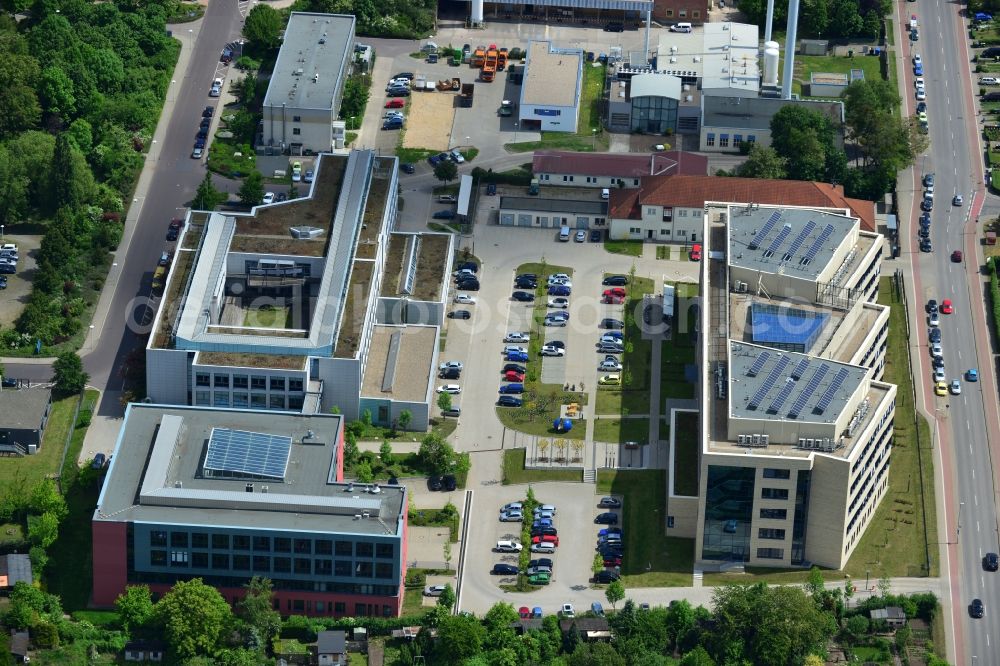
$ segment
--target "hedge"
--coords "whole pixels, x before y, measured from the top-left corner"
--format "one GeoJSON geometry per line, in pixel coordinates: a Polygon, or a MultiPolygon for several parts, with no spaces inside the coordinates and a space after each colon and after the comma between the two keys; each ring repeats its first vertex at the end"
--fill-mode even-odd
{"type": "Polygon", "coordinates": [[[992,257],[987,261],[987,266],[990,278],[990,298],[992,309],[994,334],[1000,337],[1000,280],[998,280],[997,265],[997,257],[992,257]]]}

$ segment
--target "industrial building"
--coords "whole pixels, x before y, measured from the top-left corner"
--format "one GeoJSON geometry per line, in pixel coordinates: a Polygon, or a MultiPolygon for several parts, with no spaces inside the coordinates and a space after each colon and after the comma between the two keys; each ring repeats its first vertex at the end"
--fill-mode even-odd
{"type": "Polygon", "coordinates": [[[565,198],[557,198],[506,196],[500,198],[498,221],[501,226],[556,228],[568,226],[574,229],[596,229],[603,230],[607,228],[607,202],[598,199],[592,194],[588,199],[583,192],[581,197],[565,198]]]}
{"type": "Polygon", "coordinates": [[[650,153],[583,153],[553,150],[538,150],[533,153],[532,172],[542,186],[558,186],[600,188],[611,188],[615,187],[634,188],[639,187],[642,178],[646,176],[675,175],[706,175],[708,161],[706,156],[682,151],[665,151],[650,153]]]}
{"type": "Polygon", "coordinates": [[[343,147],[345,122],[338,120],[344,84],[351,70],[355,49],[355,17],[350,15],[292,12],[285,29],[283,42],[273,69],[264,101],[259,150],[271,154],[314,154],[343,147]]]}
{"type": "Polygon", "coordinates": [[[864,533],[887,490],[896,387],[881,380],[884,371],[889,309],[875,303],[884,245],[881,235],[861,229],[860,219],[843,210],[706,201],[701,234],[706,240],[706,259],[701,265],[700,306],[697,311],[700,433],[697,497],[670,497],[667,533],[696,539],[696,558],[706,566],[735,564],[778,567],[818,565],[835,569],[843,567],[864,533]]]}
{"type": "Polygon", "coordinates": [[[309,414],[337,409],[351,420],[368,411],[374,423],[391,426],[404,409],[410,412],[412,429],[426,429],[433,400],[436,362],[449,285],[446,277],[453,254],[453,235],[433,233],[395,233],[398,180],[397,158],[376,156],[373,151],[353,151],[347,156],[324,155],[317,161],[315,178],[306,197],[254,208],[250,214],[190,212],[156,313],[146,353],[147,394],[154,403],[294,411],[309,414]]]}
{"type": "Polygon", "coordinates": [[[842,146],[844,137],[844,106],[841,100],[787,100],[778,98],[711,96],[706,95],[701,97],[702,109],[702,121],[699,133],[699,152],[740,152],[742,143],[764,147],[771,146],[771,120],[784,106],[793,105],[823,114],[830,119],[836,142],[842,146]]]}
{"type": "Polygon", "coordinates": [[[518,0],[471,0],[470,5],[470,22],[474,25],[479,25],[489,18],[521,22],[540,21],[548,24],[565,22],[585,25],[594,24],[622,23],[624,28],[638,28],[649,14],[654,20],[667,21],[684,21],[699,25],[708,19],[709,0],[552,0],[531,3],[518,0]]]}
{"type": "Polygon", "coordinates": [[[520,125],[524,130],[570,132],[577,132],[584,61],[584,51],[578,48],[557,48],[547,41],[532,41],[528,44],[524,76],[520,94],[520,101],[517,111],[520,125]]]}
{"type": "Polygon", "coordinates": [[[343,483],[343,416],[326,414],[301,414],[133,403],[128,407],[93,517],[93,604],[109,608],[128,585],[145,584],[160,595],[178,581],[200,578],[234,604],[253,575],[268,577],[273,583],[275,608],[285,615],[394,617],[400,614],[406,565],[407,500],[405,487],[343,483]]]}
{"type": "Polygon", "coordinates": [[[638,240],[687,244],[704,242],[703,229],[706,202],[723,201],[772,205],[804,206],[845,210],[859,219],[863,229],[874,232],[879,226],[873,202],[845,197],[843,186],[815,182],[708,176],[668,175],[643,177],[638,188],[610,190],[609,237],[614,240],[638,240]]]}

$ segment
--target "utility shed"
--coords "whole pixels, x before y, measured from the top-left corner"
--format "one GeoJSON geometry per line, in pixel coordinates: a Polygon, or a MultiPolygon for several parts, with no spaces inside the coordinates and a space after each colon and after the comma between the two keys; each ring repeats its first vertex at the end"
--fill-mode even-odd
{"type": "Polygon", "coordinates": [[[41,444],[51,405],[51,390],[44,388],[31,388],[27,389],[7,390],[0,391],[0,453],[24,455],[35,453],[41,444]]]}

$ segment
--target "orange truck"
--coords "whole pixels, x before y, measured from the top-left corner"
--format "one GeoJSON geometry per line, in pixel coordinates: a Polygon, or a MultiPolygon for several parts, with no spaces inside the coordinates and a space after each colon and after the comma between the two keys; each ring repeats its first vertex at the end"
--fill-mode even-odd
{"type": "Polygon", "coordinates": [[[486,58],[482,69],[481,78],[484,82],[491,82],[494,80],[497,69],[498,61],[498,51],[495,44],[491,44],[486,53],[486,58]]]}
{"type": "Polygon", "coordinates": [[[486,50],[485,46],[477,46],[472,56],[470,64],[475,68],[482,68],[485,62],[486,50]]]}
{"type": "Polygon", "coordinates": [[[507,64],[508,56],[508,48],[500,48],[498,52],[498,58],[497,71],[504,71],[507,64]]]}

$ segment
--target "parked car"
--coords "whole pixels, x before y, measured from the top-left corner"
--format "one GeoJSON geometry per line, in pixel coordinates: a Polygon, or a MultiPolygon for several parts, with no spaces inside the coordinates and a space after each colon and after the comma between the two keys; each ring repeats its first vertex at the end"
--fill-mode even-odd
{"type": "MultiPolygon", "coordinates": [[[[517,382],[501,385],[498,390],[501,395],[506,394],[520,394],[524,392],[524,387],[523,383],[517,382]]],[[[510,405],[513,406],[522,406],[520,405],[510,405]]]]}
{"type": "Polygon", "coordinates": [[[556,544],[548,542],[542,542],[540,543],[533,543],[530,548],[531,552],[536,553],[544,553],[548,554],[555,553],[557,548],[556,544]]]}
{"type": "Polygon", "coordinates": [[[619,330],[624,328],[624,323],[620,320],[612,318],[605,318],[600,321],[599,328],[606,329],[614,329],[619,330]]]}
{"type": "Polygon", "coordinates": [[[623,298],[627,296],[627,291],[622,287],[613,287],[603,291],[603,296],[615,296],[623,298]]]}
{"type": "Polygon", "coordinates": [[[612,371],[617,372],[622,369],[622,365],[619,361],[615,360],[606,360],[601,361],[598,367],[598,371],[612,371]]]}
{"type": "Polygon", "coordinates": [[[1000,568],[1000,558],[997,553],[989,552],[983,558],[983,567],[985,570],[995,572],[1000,568]]]}
{"type": "Polygon", "coordinates": [[[619,498],[611,496],[606,496],[601,498],[598,506],[602,508],[619,508],[622,506],[622,502],[619,498]]]}
{"type": "Polygon", "coordinates": [[[458,304],[475,305],[476,301],[475,297],[473,297],[467,294],[462,294],[460,293],[455,296],[453,300],[454,303],[458,304]]]}
{"type": "Polygon", "coordinates": [[[275,192],[265,192],[262,201],[263,204],[270,204],[274,202],[275,198],[275,192]]]}
{"type": "Polygon", "coordinates": [[[561,608],[559,613],[562,617],[567,618],[575,618],[575,611],[573,605],[570,603],[564,603],[561,608]]]}
{"type": "Polygon", "coordinates": [[[508,332],[504,339],[504,342],[511,343],[526,343],[530,342],[530,334],[526,332],[508,332]]]}
{"type": "Polygon", "coordinates": [[[505,360],[509,361],[525,363],[529,360],[528,354],[523,352],[516,352],[512,351],[505,354],[505,360]]]}
{"type": "Polygon", "coordinates": [[[455,211],[449,210],[442,210],[434,213],[432,216],[433,219],[452,219],[456,217],[455,211]]]}
{"type": "Polygon", "coordinates": [[[512,371],[522,374],[526,372],[525,367],[521,365],[514,363],[507,363],[502,367],[501,372],[505,372],[512,371]]]}
{"type": "Polygon", "coordinates": [[[568,286],[560,284],[556,284],[548,288],[548,295],[553,296],[571,296],[571,288],[568,286]]]}
{"type": "Polygon", "coordinates": [[[494,549],[496,552],[504,552],[515,553],[520,552],[523,548],[522,544],[512,540],[498,540],[494,549]]]}
{"type": "Polygon", "coordinates": [[[565,355],[565,349],[551,345],[543,345],[540,351],[541,356],[560,357],[565,355]]]}
{"type": "Polygon", "coordinates": [[[437,475],[433,475],[428,478],[427,486],[430,491],[440,491],[443,485],[442,482],[441,477],[437,475]]]}
{"type": "Polygon", "coordinates": [[[464,279],[457,282],[456,287],[458,289],[468,291],[479,291],[480,287],[480,282],[476,279],[464,279]]]}
{"type": "Polygon", "coordinates": [[[524,277],[519,277],[515,279],[514,284],[515,287],[521,289],[535,289],[537,286],[537,282],[535,279],[524,277]]]}
{"type": "Polygon", "coordinates": [[[519,383],[523,382],[525,377],[524,373],[517,372],[513,371],[508,371],[503,374],[503,380],[508,382],[519,383]]]}
{"type": "Polygon", "coordinates": [[[178,238],[180,230],[182,229],[184,224],[183,220],[175,218],[169,223],[167,235],[166,237],[167,241],[176,241],[178,238]]]}
{"type": "Polygon", "coordinates": [[[401,163],[400,168],[404,173],[411,174],[415,173],[415,165],[408,163],[401,163]]]}
{"type": "Polygon", "coordinates": [[[547,306],[551,308],[563,309],[568,308],[569,304],[569,299],[562,297],[548,299],[547,306]]]}
{"type": "Polygon", "coordinates": [[[447,585],[434,585],[432,586],[425,586],[423,593],[424,596],[437,597],[442,595],[447,585]]]}
{"type": "Polygon", "coordinates": [[[615,525],[618,523],[618,514],[611,512],[605,512],[607,513],[602,513],[597,516],[594,521],[596,524],[600,524],[615,525]]]}
{"type": "Polygon", "coordinates": [[[628,277],[623,275],[613,275],[605,277],[602,281],[602,285],[609,286],[624,286],[628,284],[628,277]]]}
{"type": "Polygon", "coordinates": [[[486,194],[489,196],[495,196],[497,192],[497,188],[495,183],[488,183],[486,189],[486,194]]]}
{"type": "Polygon", "coordinates": [[[499,395],[496,405],[502,407],[523,407],[523,400],[519,398],[509,395],[499,395]]]}
{"type": "Polygon", "coordinates": [[[523,519],[523,514],[519,511],[510,510],[508,511],[501,511],[499,515],[499,520],[502,522],[521,522],[523,519]]]}
{"type": "Polygon", "coordinates": [[[203,109],[202,117],[211,118],[214,114],[214,107],[210,105],[203,109]]]}
{"type": "Polygon", "coordinates": [[[461,370],[451,368],[449,369],[440,370],[438,376],[440,379],[457,380],[461,378],[461,370]]]}
{"type": "Polygon", "coordinates": [[[490,572],[494,575],[517,575],[519,571],[518,567],[514,565],[501,563],[496,563],[490,572]]]}
{"type": "Polygon", "coordinates": [[[461,164],[465,162],[465,158],[458,149],[453,149],[449,154],[450,159],[457,164],[461,164]]]}
{"type": "Polygon", "coordinates": [[[446,384],[438,387],[436,390],[437,393],[460,394],[461,393],[461,389],[460,385],[456,384],[446,384]]]}
{"type": "Polygon", "coordinates": [[[595,229],[590,231],[590,242],[600,242],[602,239],[602,231],[595,229]]]}
{"type": "Polygon", "coordinates": [[[464,319],[466,320],[471,318],[471,312],[463,309],[464,310],[455,310],[448,313],[447,317],[453,319],[464,319]]]}
{"type": "Polygon", "coordinates": [[[587,232],[584,230],[578,230],[575,236],[575,242],[581,243],[586,242],[587,236],[587,232]]]}
{"type": "Polygon", "coordinates": [[[99,452],[94,457],[91,464],[91,468],[95,470],[100,470],[105,466],[106,460],[106,454],[99,452]]]}
{"type": "Polygon", "coordinates": [[[303,181],[309,183],[313,182],[314,178],[314,171],[311,169],[305,171],[305,173],[303,177],[303,181]]]}
{"type": "Polygon", "coordinates": [[[385,103],[384,108],[391,109],[397,109],[405,107],[405,101],[396,97],[395,99],[390,99],[385,103]]]}
{"type": "Polygon", "coordinates": [[[533,585],[545,585],[549,584],[551,578],[551,574],[542,572],[540,572],[528,577],[528,582],[533,585]]]}
{"type": "Polygon", "coordinates": [[[532,293],[524,291],[515,291],[512,295],[512,300],[520,302],[533,302],[535,299],[535,295],[532,293]]]}
{"type": "Polygon", "coordinates": [[[596,574],[595,578],[595,582],[601,584],[607,584],[619,580],[620,574],[613,570],[606,569],[596,574]]]}

